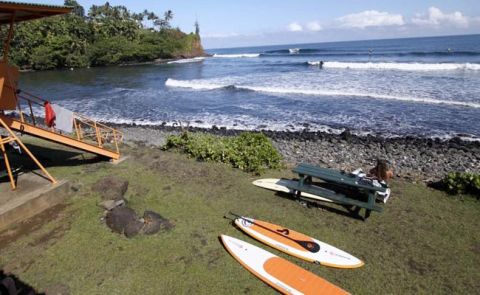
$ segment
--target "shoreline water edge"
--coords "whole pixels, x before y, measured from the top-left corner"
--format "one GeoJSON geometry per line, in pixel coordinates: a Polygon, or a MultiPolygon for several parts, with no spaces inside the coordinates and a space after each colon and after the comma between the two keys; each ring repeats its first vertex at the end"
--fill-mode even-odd
{"type": "MultiPolygon", "coordinates": [[[[356,135],[347,130],[340,134],[335,134],[318,131],[282,131],[260,130],[255,131],[247,130],[251,132],[261,132],[268,136],[283,156],[288,166],[298,163],[308,163],[336,169],[350,171],[360,168],[366,170],[374,166],[377,159],[387,159],[394,170],[395,176],[412,181],[434,182],[439,180],[449,173],[454,172],[461,172],[480,173],[480,142],[474,141],[465,141],[458,137],[445,140],[410,136],[390,138],[369,135],[363,136],[356,135]]],[[[222,136],[234,136],[244,131],[215,127],[209,128],[165,126],[140,126],[132,124],[109,124],[123,130],[126,143],[139,143],[159,147],[166,143],[166,139],[169,135],[178,134],[186,130],[190,132],[202,132],[222,136]]]]}

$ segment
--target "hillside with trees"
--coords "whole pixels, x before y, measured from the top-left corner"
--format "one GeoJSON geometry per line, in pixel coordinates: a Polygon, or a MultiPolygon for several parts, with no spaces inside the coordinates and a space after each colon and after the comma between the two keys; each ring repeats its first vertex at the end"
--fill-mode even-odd
{"type": "Polygon", "coordinates": [[[74,7],[72,13],[18,24],[11,44],[10,61],[23,69],[30,69],[41,70],[63,68],[76,68],[92,66],[101,66],[152,61],[158,59],[164,59],[199,56],[204,54],[200,40],[198,23],[195,23],[195,33],[186,34],[178,28],[172,28],[170,23],[173,17],[173,12],[168,10],[161,17],[147,10],[140,13],[133,13],[123,6],[112,6],[107,2],[103,5],[98,6],[94,5],[87,11],[74,0],[65,0],[65,5],[74,7]]]}

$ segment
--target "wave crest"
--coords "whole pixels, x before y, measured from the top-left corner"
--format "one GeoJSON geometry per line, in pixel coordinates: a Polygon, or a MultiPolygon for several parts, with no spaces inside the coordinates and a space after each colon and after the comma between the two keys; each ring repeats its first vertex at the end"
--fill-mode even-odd
{"type": "Polygon", "coordinates": [[[414,97],[390,95],[386,94],[351,92],[338,90],[316,89],[290,88],[283,88],[259,86],[236,85],[228,84],[212,83],[202,80],[177,80],[169,78],[164,85],[171,87],[186,88],[198,90],[215,90],[219,89],[251,91],[278,94],[293,94],[319,96],[343,96],[369,98],[388,100],[392,100],[416,103],[457,106],[475,108],[480,108],[480,103],[446,100],[442,100],[431,98],[414,97]]]}
{"type": "MultiPolygon", "coordinates": [[[[410,63],[380,62],[376,63],[370,62],[346,62],[326,61],[323,65],[324,68],[351,69],[364,69],[387,70],[417,71],[432,71],[455,70],[480,70],[480,64],[468,63],[461,63],[463,64],[455,63],[410,63]]],[[[306,64],[314,66],[319,66],[321,61],[310,61],[306,64]]]]}
{"type": "Polygon", "coordinates": [[[214,54],[213,57],[218,58],[253,58],[260,57],[260,54],[258,53],[247,53],[243,54],[214,54]]]}
{"type": "Polygon", "coordinates": [[[205,60],[205,57],[194,57],[196,58],[183,59],[172,61],[167,62],[167,64],[179,64],[186,63],[201,62],[205,60]]]}

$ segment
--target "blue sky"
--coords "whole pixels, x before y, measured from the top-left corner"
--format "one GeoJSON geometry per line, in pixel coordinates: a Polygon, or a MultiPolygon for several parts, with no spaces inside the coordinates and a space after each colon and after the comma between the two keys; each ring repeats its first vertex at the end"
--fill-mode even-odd
{"type": "MultiPolygon", "coordinates": [[[[205,0],[201,1],[171,0],[157,1],[128,0],[124,1],[108,1],[113,5],[124,5],[133,11],[150,10],[160,14],[169,9],[174,13],[173,25],[187,32],[193,31],[193,24],[197,18],[200,24],[203,43],[205,48],[212,48],[301,43],[387,38],[480,33],[480,0],[462,0],[426,1],[410,0],[384,1],[362,0],[342,0],[332,1],[308,0],[302,1],[254,0],[237,1],[205,0]]],[[[106,1],[86,0],[76,0],[87,9],[93,4],[100,5],[106,1]]],[[[28,1],[23,2],[63,4],[63,0],[46,0],[28,1]]]]}

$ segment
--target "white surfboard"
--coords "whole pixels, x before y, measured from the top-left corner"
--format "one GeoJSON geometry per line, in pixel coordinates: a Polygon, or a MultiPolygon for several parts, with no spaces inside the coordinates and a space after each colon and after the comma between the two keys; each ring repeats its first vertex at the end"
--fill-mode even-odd
{"type": "Polygon", "coordinates": [[[239,228],[252,237],[278,250],[288,254],[307,261],[321,264],[327,266],[339,268],[357,268],[364,265],[364,262],[348,253],[328,244],[306,235],[284,227],[279,225],[246,217],[240,217],[235,219],[235,223],[239,228]]]}
{"type": "Polygon", "coordinates": [[[226,249],[239,263],[256,276],[266,283],[280,292],[286,294],[350,294],[337,286],[294,264],[269,252],[241,240],[225,235],[221,235],[221,239],[226,249]]]}
{"type": "MultiPolygon", "coordinates": [[[[298,181],[291,180],[287,179],[281,179],[269,178],[267,179],[261,179],[253,181],[254,185],[259,187],[275,191],[293,194],[293,191],[286,186],[293,185],[297,185],[298,181]]],[[[333,202],[332,200],[315,195],[309,193],[301,192],[301,196],[305,198],[315,199],[315,200],[327,202],[333,202]]]]}

